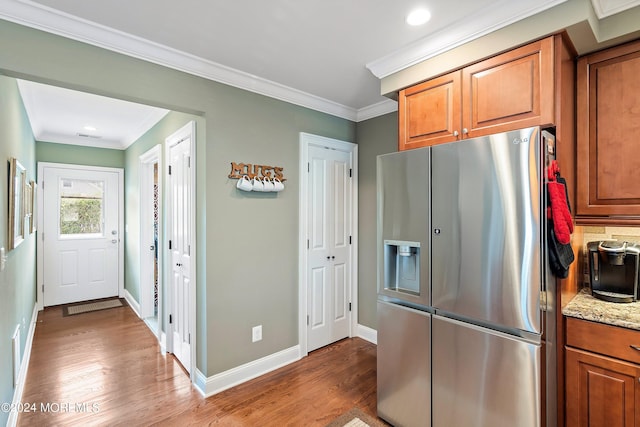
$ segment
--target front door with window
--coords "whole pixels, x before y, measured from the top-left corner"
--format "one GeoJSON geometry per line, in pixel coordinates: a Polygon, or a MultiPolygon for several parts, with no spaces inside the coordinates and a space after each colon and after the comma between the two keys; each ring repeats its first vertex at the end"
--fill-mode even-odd
{"type": "Polygon", "coordinates": [[[64,167],[42,166],[43,216],[41,239],[43,246],[43,285],[44,306],[49,306],[103,298],[119,295],[120,252],[122,247],[119,225],[121,181],[121,170],[92,169],[80,166],[76,167],[59,165],[64,167]]]}

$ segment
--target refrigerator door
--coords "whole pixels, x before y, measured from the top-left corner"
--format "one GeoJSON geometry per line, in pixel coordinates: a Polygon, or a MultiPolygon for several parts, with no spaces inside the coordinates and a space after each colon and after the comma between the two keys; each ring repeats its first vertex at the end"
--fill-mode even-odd
{"type": "Polygon", "coordinates": [[[415,427],[429,427],[431,420],[431,385],[430,381],[431,357],[430,347],[431,339],[431,314],[387,302],[378,301],[377,385],[378,415],[395,426],[415,427]]]}
{"type": "Polygon", "coordinates": [[[470,426],[512,427],[539,427],[541,423],[540,381],[541,355],[541,346],[498,332],[454,320],[432,315],[433,350],[433,369],[432,373],[433,385],[433,427],[470,426]]]}
{"type": "Polygon", "coordinates": [[[432,252],[432,306],[455,317],[493,326],[497,329],[515,333],[521,330],[536,334],[541,332],[540,296],[542,271],[540,249],[542,241],[539,127],[521,130],[432,147],[432,252]]]}
{"type": "Polygon", "coordinates": [[[430,147],[377,156],[377,207],[378,293],[387,297],[403,301],[419,307],[430,306],[430,237],[431,229],[429,220],[430,200],[430,147]]]}

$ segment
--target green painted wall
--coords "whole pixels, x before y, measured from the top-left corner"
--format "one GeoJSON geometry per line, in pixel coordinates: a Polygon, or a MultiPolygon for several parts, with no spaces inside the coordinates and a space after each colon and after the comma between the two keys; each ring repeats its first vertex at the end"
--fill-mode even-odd
{"type": "Polygon", "coordinates": [[[358,177],[359,189],[359,201],[358,205],[359,215],[359,243],[358,266],[359,292],[358,296],[359,310],[359,323],[377,330],[376,313],[377,286],[376,217],[376,159],[378,155],[397,151],[398,137],[398,117],[396,112],[357,123],[357,137],[359,152],[359,173],[358,177]]]}
{"type": "Polygon", "coordinates": [[[0,20],[0,70],[8,75],[199,115],[206,120],[206,136],[197,141],[196,229],[198,238],[197,249],[198,338],[197,367],[208,377],[298,344],[297,260],[299,132],[305,132],[348,141],[355,141],[356,131],[355,123],[105,50],[0,20]],[[241,194],[235,187],[235,181],[228,178],[231,162],[259,163],[283,167],[288,187],[278,195],[241,194]],[[263,341],[251,344],[251,326],[263,324],[263,341]]]}
{"type": "Polygon", "coordinates": [[[36,144],[36,162],[45,162],[106,167],[123,168],[125,164],[125,155],[123,150],[99,148],[37,141],[36,144]]]}
{"type": "MultiPolygon", "coordinates": [[[[16,248],[7,252],[7,259],[4,271],[0,271],[0,403],[11,403],[14,396],[12,350],[11,340],[17,326],[20,325],[21,345],[21,354],[24,354],[25,345],[36,300],[36,233],[30,234],[26,232],[24,241],[16,248]]],[[[28,180],[35,180],[35,142],[18,89],[16,80],[0,74],[0,246],[8,249],[7,223],[8,219],[8,159],[14,157],[26,168],[28,180]]],[[[9,413],[0,410],[0,425],[6,425],[9,413]]]]}

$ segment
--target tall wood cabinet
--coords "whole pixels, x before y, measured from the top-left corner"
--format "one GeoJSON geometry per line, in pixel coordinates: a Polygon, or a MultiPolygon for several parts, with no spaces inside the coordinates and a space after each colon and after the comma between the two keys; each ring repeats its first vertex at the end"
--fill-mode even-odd
{"type": "Polygon", "coordinates": [[[566,427],[577,427],[599,426],[608,427],[640,427],[640,351],[634,348],[640,346],[640,331],[633,330],[571,318],[567,318],[566,377],[566,427]]]}
{"type": "Polygon", "coordinates": [[[578,166],[577,187],[577,220],[594,216],[599,224],[608,221],[618,222],[634,218],[640,223],[640,108],[640,40],[585,56],[579,59],[577,65],[577,162],[578,166]]]}
{"type": "Polygon", "coordinates": [[[556,41],[561,41],[561,35],[549,37],[512,50],[403,90],[399,91],[399,149],[403,150],[448,142],[537,125],[553,125],[555,117],[556,41]]]}

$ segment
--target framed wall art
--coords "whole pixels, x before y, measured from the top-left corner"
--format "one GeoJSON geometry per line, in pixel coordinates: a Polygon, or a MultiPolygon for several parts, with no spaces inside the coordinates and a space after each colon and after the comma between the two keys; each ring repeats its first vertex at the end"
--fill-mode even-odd
{"type": "Polygon", "coordinates": [[[29,203],[30,205],[30,225],[29,232],[31,233],[35,232],[37,227],[36,206],[36,193],[37,185],[35,181],[30,182],[31,191],[31,195],[29,203]]]}
{"type": "Polygon", "coordinates": [[[8,246],[9,250],[16,248],[24,239],[25,198],[26,174],[25,168],[14,158],[9,159],[9,191],[8,242],[8,246]]]}

